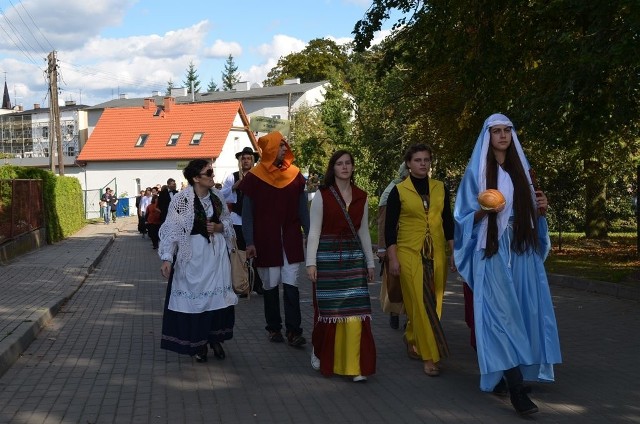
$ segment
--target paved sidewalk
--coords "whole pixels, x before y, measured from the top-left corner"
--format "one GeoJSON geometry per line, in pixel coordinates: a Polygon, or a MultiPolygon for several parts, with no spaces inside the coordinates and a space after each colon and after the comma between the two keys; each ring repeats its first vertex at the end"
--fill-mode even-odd
{"type": "MultiPolygon", "coordinates": [[[[158,348],[166,283],[159,274],[159,260],[149,241],[137,234],[135,218],[126,218],[111,226],[91,225],[64,242],[40,249],[0,269],[0,308],[2,371],[0,378],[0,423],[344,423],[510,423],[520,421],[506,399],[479,392],[476,358],[468,343],[469,332],[463,320],[463,298],[458,281],[450,281],[445,299],[443,325],[452,351],[441,376],[433,379],[422,374],[420,362],[407,359],[399,330],[392,330],[378,304],[379,281],[370,286],[374,309],[373,331],[377,347],[377,374],[364,384],[355,384],[342,377],[324,378],[309,367],[310,346],[300,349],[268,342],[264,330],[262,300],[259,296],[239,300],[234,338],[225,344],[227,359],[203,364],[158,348]],[[5,358],[5,351],[14,351],[15,363],[5,358]]],[[[533,384],[533,397],[541,412],[523,420],[550,423],[640,423],[640,370],[636,363],[640,353],[640,303],[554,285],[553,290],[564,361],[556,370],[556,384],[533,384]]],[[[301,281],[303,325],[308,339],[312,323],[310,283],[301,281]]]]}

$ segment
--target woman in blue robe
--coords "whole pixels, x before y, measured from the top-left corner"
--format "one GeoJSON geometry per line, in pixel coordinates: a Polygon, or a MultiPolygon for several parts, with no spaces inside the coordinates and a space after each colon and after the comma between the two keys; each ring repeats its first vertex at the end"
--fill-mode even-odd
{"type": "Polygon", "coordinates": [[[538,408],[529,398],[522,380],[550,382],[554,381],[553,365],[561,362],[558,332],[549,286],[543,263],[550,248],[547,222],[544,213],[548,205],[545,194],[533,186],[530,168],[511,121],[503,114],[493,114],[485,121],[457,193],[454,211],[455,228],[454,253],[457,269],[473,291],[473,300],[478,362],[481,375],[480,388],[484,391],[492,391],[502,378],[506,378],[512,404],[519,414],[524,415],[537,412],[538,408]],[[477,195],[487,189],[498,189],[503,195],[507,203],[492,210],[484,210],[479,204],[477,195]]]}

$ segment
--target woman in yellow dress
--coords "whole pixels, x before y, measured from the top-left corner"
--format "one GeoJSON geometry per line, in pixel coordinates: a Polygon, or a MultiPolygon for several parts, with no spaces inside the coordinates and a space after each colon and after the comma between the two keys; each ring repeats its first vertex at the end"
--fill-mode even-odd
{"type": "MultiPolygon", "coordinates": [[[[423,371],[430,376],[436,376],[440,374],[439,360],[448,356],[448,346],[440,322],[447,269],[446,244],[453,250],[453,231],[454,225],[449,200],[449,194],[443,183],[428,177],[432,160],[432,149],[424,144],[415,144],[407,150],[404,157],[410,176],[391,190],[387,203],[385,230],[385,236],[389,261],[389,272],[400,277],[403,299],[408,319],[404,337],[409,357],[423,360],[423,371]]],[[[452,256],[449,260],[450,270],[456,271],[452,256]]]]}

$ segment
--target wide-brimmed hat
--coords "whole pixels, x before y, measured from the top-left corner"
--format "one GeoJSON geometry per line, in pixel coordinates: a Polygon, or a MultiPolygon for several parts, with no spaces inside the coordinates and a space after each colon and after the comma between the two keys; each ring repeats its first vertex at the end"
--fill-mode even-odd
{"type": "Polygon", "coordinates": [[[251,149],[253,148],[246,146],[248,147],[243,148],[243,150],[235,154],[236,159],[239,159],[242,155],[249,154],[253,155],[254,156],[254,160],[256,163],[259,159],[259,154],[251,149]]]}

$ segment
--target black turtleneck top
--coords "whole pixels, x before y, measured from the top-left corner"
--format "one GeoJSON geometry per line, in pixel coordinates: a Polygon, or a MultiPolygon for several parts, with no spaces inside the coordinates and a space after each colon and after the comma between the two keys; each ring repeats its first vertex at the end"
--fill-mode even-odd
{"type": "MultiPolygon", "coordinates": [[[[400,215],[401,207],[399,193],[396,186],[391,191],[388,198],[386,210],[385,227],[385,235],[386,247],[397,244],[397,237],[398,233],[397,229],[400,215]]],[[[443,228],[446,241],[453,240],[454,232],[454,224],[450,204],[450,197],[448,188],[445,186],[444,206],[442,212],[443,228]]],[[[410,175],[409,177],[418,193],[422,196],[429,196],[429,191],[428,178],[416,178],[410,175]]]]}

